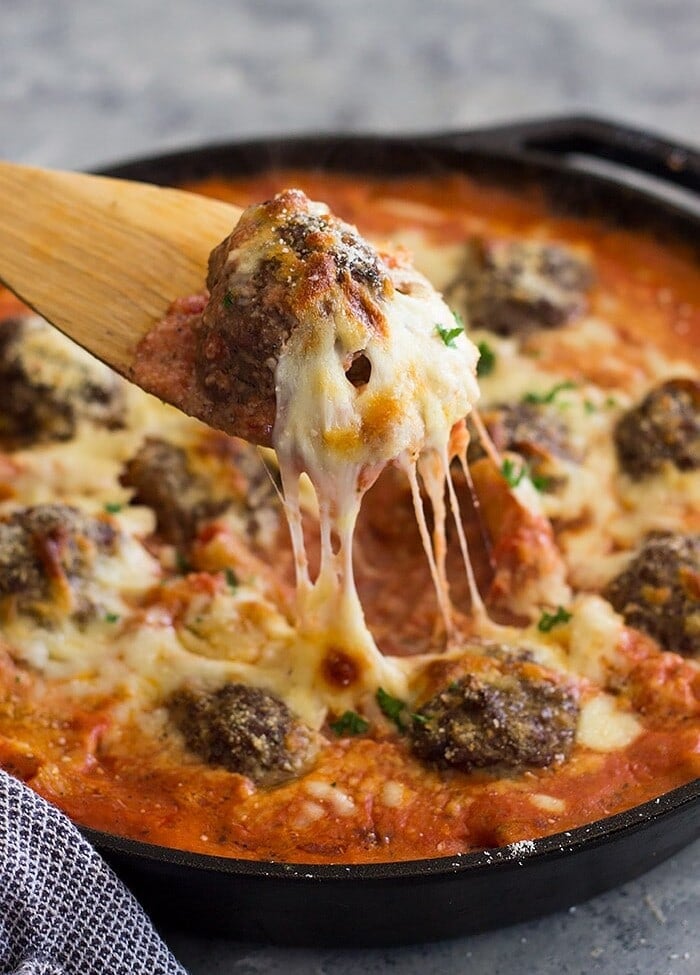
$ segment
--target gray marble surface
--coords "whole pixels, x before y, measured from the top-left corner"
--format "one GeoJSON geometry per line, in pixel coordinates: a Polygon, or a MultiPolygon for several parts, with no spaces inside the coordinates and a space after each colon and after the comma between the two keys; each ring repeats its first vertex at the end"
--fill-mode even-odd
{"type": "Polygon", "coordinates": [[[204,941],[166,930],[166,940],[179,959],[195,975],[368,975],[456,975],[467,972],[471,975],[696,975],[700,970],[699,912],[700,842],[639,880],[559,914],[494,932],[427,945],[380,950],[287,949],[235,944],[222,940],[204,941]]]}
{"type": "MultiPolygon", "coordinates": [[[[84,167],[187,144],[262,134],[322,130],[426,131],[551,113],[592,112],[654,129],[681,140],[700,144],[700,6],[696,0],[493,0],[490,4],[467,0],[295,0],[0,0],[0,156],[48,166],[84,167]]],[[[194,975],[284,973],[473,973],[557,975],[695,975],[700,969],[700,847],[698,843],[643,878],[563,914],[500,931],[434,945],[387,951],[284,950],[201,939],[166,930],[168,943],[194,975]]]]}

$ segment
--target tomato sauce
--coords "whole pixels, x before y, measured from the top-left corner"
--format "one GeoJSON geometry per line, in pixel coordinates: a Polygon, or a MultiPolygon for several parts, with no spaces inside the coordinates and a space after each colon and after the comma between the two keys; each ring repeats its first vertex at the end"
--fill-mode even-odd
{"type": "MultiPolygon", "coordinates": [[[[651,642],[627,630],[623,652],[630,666],[621,677],[620,690],[640,717],[644,729],[631,744],[606,754],[578,746],[564,764],[503,776],[490,772],[440,771],[417,762],[399,732],[329,740],[311,772],[272,789],[256,789],[247,778],[202,763],[173,744],[153,740],[134,722],[113,736],[115,701],[72,697],[69,686],[53,685],[16,663],[0,643],[0,763],[84,825],[170,847],[247,859],[318,863],[366,863],[451,855],[531,839],[574,828],[632,807],[687,782],[700,774],[700,672],[694,663],[658,650],[651,642]]],[[[597,276],[590,303],[635,346],[651,341],[677,358],[700,363],[700,276],[686,251],[639,234],[549,214],[540,198],[515,195],[453,175],[395,180],[288,171],[235,180],[212,179],[191,188],[242,205],[269,197],[284,186],[297,186],[375,238],[411,226],[444,245],[478,233],[563,241],[594,254],[597,276]],[[388,200],[403,201],[393,212],[388,200]]],[[[436,604],[406,485],[389,471],[368,495],[358,530],[357,578],[368,622],[382,651],[400,656],[430,650],[436,604]]],[[[293,569],[289,544],[281,530],[275,560],[256,552],[245,554],[270,588],[287,599],[293,569]]],[[[195,548],[198,590],[207,589],[209,576],[228,564],[229,549],[214,550],[210,537],[201,537],[195,548]]],[[[193,592],[187,581],[153,597],[176,619],[193,592]]],[[[351,679],[352,662],[339,653],[328,657],[329,679],[340,684],[351,679]]],[[[592,356],[586,362],[570,361],[573,372],[605,385],[604,367],[592,356]]],[[[486,552],[476,566],[482,582],[489,578],[489,561],[486,552]]],[[[0,294],[0,317],[21,307],[0,294]]],[[[453,592],[456,604],[468,609],[467,587],[453,592]]],[[[478,523],[470,519],[470,540],[478,551],[478,523]]],[[[539,349],[544,365],[553,354],[544,338],[539,349]]]]}

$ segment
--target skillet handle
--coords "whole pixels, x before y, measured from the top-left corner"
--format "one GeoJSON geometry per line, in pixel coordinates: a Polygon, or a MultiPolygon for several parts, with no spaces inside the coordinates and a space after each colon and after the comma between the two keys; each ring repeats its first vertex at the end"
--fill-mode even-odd
{"type": "Polygon", "coordinates": [[[534,120],[479,129],[467,134],[444,137],[445,141],[455,145],[464,144],[522,152],[544,156],[586,155],[631,168],[700,194],[700,151],[685,145],[671,142],[657,136],[615,123],[588,116],[572,116],[559,118],[534,120]]]}

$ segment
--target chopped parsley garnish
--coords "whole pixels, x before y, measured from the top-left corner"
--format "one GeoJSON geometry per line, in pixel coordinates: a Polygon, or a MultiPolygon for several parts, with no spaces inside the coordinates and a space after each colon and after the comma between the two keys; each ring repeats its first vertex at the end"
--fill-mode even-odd
{"type": "Polygon", "coordinates": [[[455,348],[455,340],[458,335],[462,333],[462,328],[448,329],[437,323],[436,329],[444,344],[448,347],[455,348]]]}
{"type": "Polygon", "coordinates": [[[351,710],[346,710],[338,719],[330,724],[330,727],[337,736],[353,736],[363,734],[369,729],[369,722],[360,715],[351,710]]]}
{"type": "Polygon", "coordinates": [[[617,400],[612,396],[608,396],[605,401],[605,407],[612,409],[617,408],[619,404],[617,400]]]}
{"type": "Polygon", "coordinates": [[[551,478],[544,476],[535,474],[530,471],[526,471],[533,485],[538,492],[545,492],[550,488],[551,482],[551,478]]]}
{"type": "Polygon", "coordinates": [[[119,614],[111,612],[107,612],[104,617],[106,622],[112,624],[118,622],[120,618],[119,614]]]}
{"type": "Polygon", "coordinates": [[[224,571],[226,582],[231,590],[236,590],[239,584],[238,578],[235,572],[228,566],[224,571]]]}
{"type": "Polygon", "coordinates": [[[526,393],[523,397],[523,402],[526,403],[540,405],[553,403],[558,394],[563,391],[576,388],[576,384],[572,381],[568,380],[555,384],[548,392],[540,394],[532,392],[526,393]]]}
{"type": "Polygon", "coordinates": [[[538,623],[538,630],[544,633],[548,633],[556,626],[567,622],[571,619],[572,614],[566,610],[560,605],[555,613],[550,613],[544,611],[538,623]]]}
{"type": "Polygon", "coordinates": [[[550,477],[534,474],[531,470],[528,464],[524,463],[520,466],[510,458],[504,458],[500,472],[510,487],[515,488],[521,483],[524,477],[528,477],[535,489],[539,492],[545,492],[550,488],[551,482],[550,477]]]}
{"type": "Polygon", "coordinates": [[[510,487],[517,487],[527,473],[526,465],[519,466],[510,458],[504,458],[501,468],[501,472],[504,478],[510,487]]]}
{"type": "Polygon", "coordinates": [[[588,399],[584,401],[584,409],[587,414],[592,414],[597,412],[597,408],[595,404],[588,399]]]}
{"type": "Polygon", "coordinates": [[[234,302],[233,295],[228,290],[224,295],[222,302],[223,306],[228,309],[233,308],[234,302]]]}
{"type": "Polygon", "coordinates": [[[116,502],[109,502],[104,505],[104,509],[107,513],[114,514],[118,513],[124,508],[123,504],[116,502]]]}
{"type": "Polygon", "coordinates": [[[402,714],[406,711],[406,703],[392,696],[381,687],[378,687],[376,694],[376,700],[383,714],[390,720],[395,723],[402,732],[405,728],[402,718],[402,714]]]}
{"type": "Polygon", "coordinates": [[[376,700],[383,714],[396,725],[397,729],[402,733],[405,733],[407,729],[407,720],[411,720],[416,723],[423,724],[427,722],[428,718],[423,715],[409,711],[407,704],[400,699],[394,697],[384,690],[383,688],[379,687],[376,693],[376,700]]]}
{"type": "Polygon", "coordinates": [[[176,553],[176,565],[177,571],[181,574],[186,574],[191,571],[192,567],[184,554],[179,549],[176,553]]]}
{"type": "Polygon", "coordinates": [[[480,353],[480,357],[477,363],[477,376],[482,377],[487,376],[493,372],[496,362],[496,354],[486,341],[480,341],[477,346],[480,353]]]}
{"type": "Polygon", "coordinates": [[[438,323],[436,325],[436,330],[445,345],[452,348],[455,348],[455,340],[464,330],[464,323],[462,318],[458,312],[452,311],[456,324],[455,328],[450,329],[438,323]]]}

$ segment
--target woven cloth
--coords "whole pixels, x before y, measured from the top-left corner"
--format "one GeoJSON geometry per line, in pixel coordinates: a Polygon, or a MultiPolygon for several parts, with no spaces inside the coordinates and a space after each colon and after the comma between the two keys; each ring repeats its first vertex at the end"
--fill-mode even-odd
{"type": "Polygon", "coordinates": [[[163,975],[185,975],[185,971],[173,957],[155,931],[139,904],[68,819],[21,783],[0,770],[0,975],[163,975]]]}

